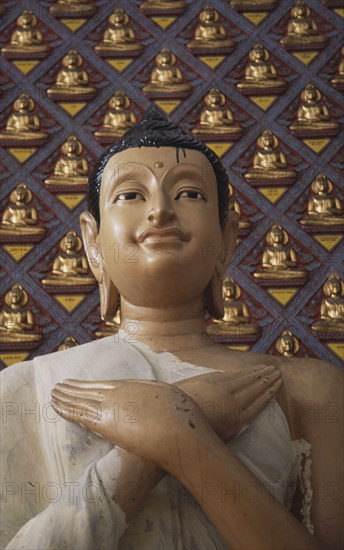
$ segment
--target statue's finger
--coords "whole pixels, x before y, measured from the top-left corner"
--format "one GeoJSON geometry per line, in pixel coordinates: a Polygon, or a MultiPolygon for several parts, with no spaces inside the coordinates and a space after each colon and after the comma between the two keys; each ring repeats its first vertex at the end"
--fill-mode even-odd
{"type": "Polygon", "coordinates": [[[52,401],[52,406],[57,413],[66,420],[75,423],[80,423],[87,427],[93,426],[98,423],[101,418],[102,414],[101,409],[90,405],[89,403],[80,403],[76,404],[66,403],[60,400],[53,398],[52,401]]]}
{"type": "Polygon", "coordinates": [[[257,396],[255,400],[250,402],[247,406],[243,405],[240,410],[243,419],[249,424],[254,421],[259,414],[267,407],[271,400],[275,398],[278,392],[281,387],[283,382],[281,378],[278,378],[272,385],[267,388],[257,396]]]}
{"type": "Polygon", "coordinates": [[[100,402],[104,400],[104,395],[99,388],[99,390],[92,388],[93,389],[75,387],[68,384],[62,383],[64,384],[57,383],[54,388],[55,390],[60,392],[60,394],[63,394],[72,398],[79,399],[77,398],[84,399],[88,399],[93,400],[97,402],[100,402]]]}

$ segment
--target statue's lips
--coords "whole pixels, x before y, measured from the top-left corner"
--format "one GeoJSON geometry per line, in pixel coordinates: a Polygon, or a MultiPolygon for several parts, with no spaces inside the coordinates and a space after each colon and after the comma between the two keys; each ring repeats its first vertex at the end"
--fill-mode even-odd
{"type": "Polygon", "coordinates": [[[190,240],[190,237],[182,232],[179,228],[170,227],[163,229],[148,229],[141,233],[138,239],[139,243],[161,242],[186,241],[190,240]]]}

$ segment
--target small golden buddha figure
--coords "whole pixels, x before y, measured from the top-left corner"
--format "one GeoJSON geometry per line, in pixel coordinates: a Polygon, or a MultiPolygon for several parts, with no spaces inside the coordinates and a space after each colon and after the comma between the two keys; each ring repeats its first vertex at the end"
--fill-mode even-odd
{"type": "Polygon", "coordinates": [[[59,70],[56,78],[56,82],[54,86],[47,89],[48,96],[52,99],[67,99],[71,101],[74,100],[89,99],[95,95],[97,91],[95,87],[89,85],[89,81],[87,73],[84,69],[81,68],[83,64],[83,58],[78,54],[76,50],[72,49],[63,57],[62,63],[63,69],[59,70]]]}
{"type": "Polygon", "coordinates": [[[261,44],[256,43],[249,53],[249,62],[245,70],[245,76],[243,81],[237,84],[237,87],[244,92],[260,93],[264,94],[270,91],[275,92],[282,91],[286,88],[286,83],[283,79],[279,79],[275,68],[273,64],[269,62],[269,53],[261,44]]]}
{"type": "Polygon", "coordinates": [[[96,8],[90,0],[58,0],[54,5],[49,8],[49,10],[54,16],[61,17],[71,18],[76,17],[89,17],[96,12],[96,8]]]}
{"type": "Polygon", "coordinates": [[[136,122],[136,115],[132,112],[129,111],[130,103],[129,99],[122,90],[118,90],[110,99],[108,103],[109,109],[105,115],[102,128],[94,133],[95,136],[101,138],[109,138],[112,142],[112,138],[121,137],[127,129],[131,128],[136,122]]]}
{"type": "Polygon", "coordinates": [[[83,186],[87,185],[88,179],[88,161],[82,154],[83,148],[81,143],[74,135],[70,135],[61,147],[61,156],[57,161],[54,168],[54,174],[51,178],[47,178],[44,183],[48,186],[83,186]]]}
{"type": "Polygon", "coordinates": [[[207,332],[213,335],[234,336],[238,336],[258,334],[260,331],[260,327],[250,323],[249,311],[245,303],[239,300],[241,293],[240,288],[231,277],[227,276],[223,282],[224,317],[219,320],[214,320],[213,324],[207,327],[207,332]]]}
{"type": "Polygon", "coordinates": [[[64,286],[70,286],[91,285],[96,283],[95,279],[87,273],[89,272],[86,256],[81,252],[82,248],[82,241],[74,231],[69,231],[63,239],[59,242],[60,251],[53,263],[52,271],[52,275],[42,280],[43,285],[64,286]]]}
{"type": "Polygon", "coordinates": [[[121,316],[120,307],[118,307],[115,317],[112,319],[103,319],[104,323],[104,325],[99,328],[95,333],[95,335],[99,338],[110,336],[117,333],[120,327],[121,321],[121,316]]]}
{"type": "Polygon", "coordinates": [[[205,4],[198,17],[200,22],[195,29],[194,39],[186,46],[191,49],[211,50],[216,49],[216,53],[219,53],[219,49],[231,49],[235,46],[235,41],[227,38],[227,34],[223,25],[218,22],[219,18],[219,14],[214,8],[212,4],[205,4]]]}
{"type": "Polygon", "coordinates": [[[10,195],[9,200],[10,205],[6,207],[2,217],[2,221],[0,227],[0,237],[13,236],[43,236],[45,233],[45,229],[37,226],[37,210],[31,205],[32,199],[32,193],[24,183],[20,183],[10,195]]]}
{"type": "Polygon", "coordinates": [[[290,10],[290,20],[287,27],[287,35],[280,40],[281,45],[287,49],[320,49],[324,47],[327,41],[327,36],[319,34],[318,27],[315,21],[310,16],[310,8],[301,0],[296,0],[295,6],[290,10]]]}
{"type": "MultiPolygon", "coordinates": [[[[239,232],[243,230],[247,230],[251,225],[252,224],[248,221],[244,221],[240,219],[242,215],[240,204],[235,200],[230,202],[230,208],[234,210],[238,215],[239,219],[239,232]]],[[[233,189],[231,184],[228,184],[228,189],[230,198],[232,198],[233,194],[233,189]]]]}
{"type": "Polygon", "coordinates": [[[344,225],[344,216],[341,202],[338,197],[332,194],[333,186],[331,181],[323,174],[318,174],[312,183],[311,188],[313,193],[308,202],[308,212],[307,216],[301,219],[300,223],[305,226],[312,226],[317,227],[324,226],[330,228],[333,226],[333,228],[344,225]]]}
{"type": "Polygon", "coordinates": [[[337,274],[332,273],[328,278],[323,287],[324,293],[326,297],[321,301],[320,316],[320,321],[314,323],[311,327],[313,331],[327,335],[344,336],[344,283],[337,274]]]}
{"type": "Polygon", "coordinates": [[[23,289],[21,285],[16,283],[11,288],[5,295],[4,300],[4,305],[0,312],[0,343],[26,343],[38,341],[42,338],[41,333],[33,331],[34,325],[33,313],[26,307],[28,300],[28,294],[23,289]]]}
{"type": "Polygon", "coordinates": [[[8,57],[14,58],[18,57],[27,58],[38,58],[46,55],[50,50],[50,46],[43,44],[43,35],[39,30],[34,27],[37,25],[37,18],[31,11],[25,10],[18,18],[16,22],[17,26],[11,37],[10,44],[1,49],[1,53],[8,57]]]}
{"type": "Polygon", "coordinates": [[[183,76],[181,70],[176,65],[176,56],[171,51],[164,47],[156,57],[155,62],[156,64],[151,73],[150,84],[143,87],[143,92],[166,93],[172,93],[185,92],[190,90],[191,86],[183,81],[183,76]]]}
{"type": "Polygon", "coordinates": [[[279,142],[276,136],[269,130],[264,130],[263,132],[257,141],[257,147],[258,149],[253,158],[253,167],[245,174],[245,178],[250,181],[259,183],[263,181],[269,183],[273,183],[277,180],[280,182],[290,183],[296,178],[296,172],[288,168],[288,166],[285,154],[279,149],[279,142]]]}
{"type": "Polygon", "coordinates": [[[176,10],[180,11],[184,8],[186,4],[184,0],[144,0],[140,5],[141,9],[150,13],[159,12],[166,13],[170,13],[176,10]]]}
{"type": "Polygon", "coordinates": [[[293,133],[299,136],[308,136],[320,137],[326,135],[332,135],[338,132],[339,128],[339,123],[331,122],[328,108],[322,100],[322,95],[318,89],[312,84],[308,84],[301,93],[301,106],[297,112],[297,123],[292,124],[290,128],[293,133]]]}
{"type": "Polygon", "coordinates": [[[104,33],[102,42],[95,46],[95,50],[100,53],[117,52],[129,52],[142,50],[143,47],[136,39],[135,33],[132,29],[129,24],[130,19],[126,12],[120,8],[116,8],[114,12],[110,16],[108,20],[109,24],[104,33]]]}
{"type": "Polygon", "coordinates": [[[275,8],[278,4],[278,0],[230,0],[230,4],[233,9],[237,9],[239,11],[253,11],[270,10],[275,8]]]}
{"type": "Polygon", "coordinates": [[[0,141],[5,145],[15,145],[19,146],[26,145],[34,145],[43,143],[49,135],[40,131],[40,122],[38,116],[34,114],[35,104],[31,97],[27,93],[22,93],[13,103],[13,112],[9,117],[6,124],[6,128],[0,134],[0,141]]]}
{"type": "Polygon", "coordinates": [[[308,276],[306,271],[297,269],[297,259],[296,254],[293,248],[287,245],[289,239],[287,233],[279,224],[275,223],[267,234],[266,239],[267,246],[264,250],[262,257],[262,270],[254,272],[254,277],[258,279],[268,279],[266,280],[283,279],[287,280],[294,279],[304,279],[308,276]]]}
{"type": "Polygon", "coordinates": [[[294,336],[290,330],[286,329],[281,332],[281,333],[275,345],[277,352],[281,355],[285,357],[291,357],[296,356],[298,352],[300,347],[298,339],[294,336]]]}
{"type": "Polygon", "coordinates": [[[344,89],[344,46],[341,50],[342,58],[339,64],[337,76],[331,79],[331,83],[340,91],[344,89]]]}
{"type": "Polygon", "coordinates": [[[212,88],[204,98],[205,107],[202,110],[200,116],[200,124],[191,130],[195,134],[219,135],[233,139],[238,139],[242,133],[242,129],[234,124],[233,116],[230,110],[226,105],[226,99],[223,93],[218,88],[212,88]]]}
{"type": "Polygon", "coordinates": [[[65,338],[65,339],[59,346],[57,349],[57,351],[62,351],[79,345],[75,338],[73,336],[69,336],[65,338]]]}

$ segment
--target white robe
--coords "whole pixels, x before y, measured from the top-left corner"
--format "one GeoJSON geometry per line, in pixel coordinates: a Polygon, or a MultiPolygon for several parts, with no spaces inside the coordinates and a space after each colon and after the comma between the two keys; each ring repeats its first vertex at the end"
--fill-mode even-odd
{"type": "MultiPolygon", "coordinates": [[[[132,342],[121,330],[119,335],[43,356],[6,368],[1,374],[2,406],[2,445],[1,468],[2,493],[1,530],[1,548],[16,549],[88,550],[101,549],[133,549],[137,550],[180,549],[214,550],[226,548],[221,538],[191,495],[178,481],[168,475],[163,478],[151,493],[140,511],[128,527],[123,513],[112,498],[116,488],[116,474],[120,473],[120,459],[113,445],[81,427],[59,417],[50,406],[50,392],[55,384],[69,378],[89,380],[137,379],[158,380],[170,383],[207,373],[213,370],[182,362],[171,353],[157,353],[140,343],[132,342]]],[[[293,460],[293,449],[287,422],[278,404],[274,400],[250,426],[230,442],[229,446],[238,457],[267,487],[280,501],[284,502],[293,460]]],[[[237,498],[245,498],[253,502],[259,498],[257,487],[248,486],[238,489],[237,498]]],[[[217,488],[205,486],[205,490],[213,491],[217,488]]]]}

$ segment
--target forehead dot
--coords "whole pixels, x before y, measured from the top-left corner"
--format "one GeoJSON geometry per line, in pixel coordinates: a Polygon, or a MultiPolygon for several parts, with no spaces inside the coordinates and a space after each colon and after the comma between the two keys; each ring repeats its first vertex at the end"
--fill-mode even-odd
{"type": "Polygon", "coordinates": [[[163,166],[163,162],[159,161],[155,162],[154,166],[157,168],[162,168],[163,166]]]}

